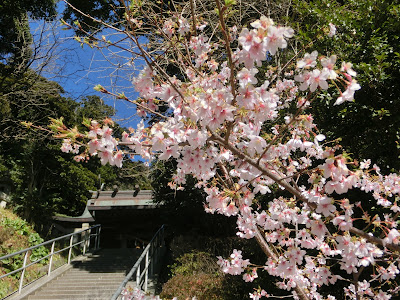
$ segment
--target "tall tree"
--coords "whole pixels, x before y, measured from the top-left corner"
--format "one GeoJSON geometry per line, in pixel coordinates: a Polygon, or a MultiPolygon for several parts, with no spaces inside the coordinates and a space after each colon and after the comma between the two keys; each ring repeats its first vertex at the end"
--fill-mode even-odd
{"type": "MultiPolygon", "coordinates": [[[[49,121],[49,117],[56,118],[63,116],[68,119],[69,126],[80,126],[85,115],[92,115],[98,118],[105,118],[114,114],[114,109],[102,103],[98,96],[89,96],[83,99],[79,103],[62,96],[63,90],[57,83],[49,81],[29,69],[23,76],[14,74],[6,76],[4,71],[0,77],[1,88],[0,97],[3,113],[0,117],[0,130],[1,134],[0,153],[3,167],[1,177],[10,179],[13,183],[13,205],[22,216],[34,222],[43,221],[43,216],[50,216],[56,212],[75,215],[82,213],[89,195],[89,190],[97,188],[98,181],[97,176],[102,166],[94,160],[85,166],[71,160],[71,155],[60,153],[58,142],[45,132],[29,129],[30,125],[46,127],[49,121]]],[[[9,67],[1,64],[2,69],[9,67]]],[[[113,170],[104,173],[112,174],[113,170]]]]}
{"type": "Polygon", "coordinates": [[[22,73],[27,70],[31,56],[30,46],[32,41],[29,25],[28,18],[43,18],[47,19],[52,18],[56,15],[55,4],[54,0],[3,0],[0,4],[0,61],[10,63],[15,69],[19,69],[22,73]]]}
{"type": "MultiPolygon", "coordinates": [[[[335,96],[331,91],[321,96],[323,101],[313,105],[315,112],[315,117],[321,129],[332,139],[340,137],[343,145],[349,153],[355,157],[361,158],[370,158],[388,172],[391,168],[399,171],[400,165],[398,145],[400,122],[400,91],[398,87],[400,80],[400,6],[398,2],[387,0],[377,1],[373,0],[329,1],[324,0],[302,1],[295,0],[293,4],[293,14],[292,23],[299,33],[299,38],[306,41],[312,49],[320,52],[335,53],[340,61],[352,61],[354,70],[357,71],[357,80],[363,88],[355,96],[355,102],[350,103],[345,108],[337,106],[329,107],[324,105],[335,96]],[[336,35],[331,38],[328,35],[330,22],[336,26],[336,35]]],[[[301,55],[310,50],[306,49],[301,55]]]]}

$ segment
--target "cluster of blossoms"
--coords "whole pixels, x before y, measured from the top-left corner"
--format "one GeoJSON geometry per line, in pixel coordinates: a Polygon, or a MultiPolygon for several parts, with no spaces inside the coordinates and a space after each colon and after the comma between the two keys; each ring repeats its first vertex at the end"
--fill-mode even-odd
{"type": "Polygon", "coordinates": [[[131,289],[133,288],[127,288],[123,290],[121,294],[122,297],[120,298],[123,300],[128,300],[132,299],[139,300],[150,300],[148,299],[155,300],[159,300],[161,299],[157,296],[155,297],[147,297],[146,295],[141,289],[137,288],[131,289]]]}
{"type": "MultiPolygon", "coordinates": [[[[339,77],[335,70],[335,65],[337,57],[334,55],[328,58],[324,57],[319,58],[322,69],[315,68],[317,65],[318,51],[314,51],[310,54],[306,53],[303,59],[297,62],[297,68],[302,71],[294,77],[296,81],[301,82],[299,88],[302,92],[308,89],[313,93],[318,87],[323,90],[327,90],[329,86],[328,84],[328,80],[335,80],[339,77]]],[[[352,68],[352,64],[347,62],[342,62],[342,66],[340,70],[343,76],[342,80],[346,83],[346,89],[342,94],[342,91],[334,104],[336,105],[341,104],[346,101],[350,101],[354,100],[354,93],[361,88],[355,79],[356,73],[352,68]]]]}
{"type": "MultiPolygon", "coordinates": [[[[89,139],[87,153],[92,156],[98,155],[103,165],[108,164],[117,166],[122,168],[123,155],[122,151],[116,149],[118,143],[116,139],[112,136],[113,130],[107,125],[102,126],[96,121],[91,121],[89,128],[90,129],[86,136],[89,139]]],[[[63,143],[61,148],[62,152],[78,154],[79,152],[80,145],[76,143],[72,143],[72,139],[68,138],[63,140],[63,143]]],[[[85,153],[81,153],[74,158],[78,161],[82,161],[86,158],[85,153]]],[[[75,140],[77,137],[75,135],[75,140]]]]}
{"type": "MultiPolygon", "coordinates": [[[[148,295],[140,289],[138,288],[134,288],[127,287],[129,288],[125,288],[121,293],[121,300],[160,300],[162,299],[158,296],[154,296],[148,295]]],[[[179,299],[175,297],[171,300],[179,300],[179,299]]],[[[197,300],[196,297],[194,297],[190,300],[197,300]]]]}
{"type": "Polygon", "coordinates": [[[252,293],[250,293],[250,299],[257,300],[261,299],[263,297],[269,298],[269,294],[264,290],[262,289],[260,289],[252,293]]]}
{"type": "MultiPolygon", "coordinates": [[[[186,35],[191,30],[187,20],[181,16],[164,22],[162,31],[172,47],[181,42],[188,59],[176,61],[184,72],[179,78],[173,77],[164,78],[165,72],[146,66],[133,82],[140,95],[140,111],[157,112],[157,103],[167,104],[172,115],[147,128],[142,121],[136,129],[122,135],[121,140],[114,139],[110,128],[92,121],[89,132],[81,138],[87,140],[87,155],[99,155],[103,164],[108,163],[121,166],[124,148],[149,161],[157,156],[161,160],[176,158],[178,168],[171,187],[180,188],[184,185],[186,175],[191,175],[198,180],[198,187],[207,192],[206,207],[207,212],[237,217],[238,236],[242,238],[256,238],[269,258],[265,264],[257,267],[242,257],[242,252],[235,249],[228,261],[220,257],[218,262],[224,272],[236,275],[242,274],[245,281],[254,281],[259,268],[278,278],[277,286],[292,293],[293,297],[303,299],[324,299],[318,289],[323,285],[333,285],[348,273],[351,284],[344,289],[347,296],[355,300],[364,297],[376,299],[389,299],[398,289],[389,283],[399,272],[399,263],[395,260],[400,252],[399,239],[400,233],[396,228],[399,210],[397,200],[400,194],[400,178],[394,174],[383,176],[377,167],[370,168],[370,162],[364,161],[359,168],[342,153],[340,147],[323,144],[325,137],[319,133],[311,115],[306,110],[316,92],[330,88],[330,82],[335,81],[334,87],[343,86],[334,105],[353,100],[354,94],[360,87],[354,78],[356,74],[349,63],[344,62],[338,68],[336,56],[319,56],[316,51],[307,54],[282,76],[275,76],[268,71],[262,81],[257,67],[270,65],[270,58],[287,46],[287,40],[295,34],[291,28],[278,26],[269,18],[262,17],[240,32],[237,39],[238,49],[230,49],[234,34],[226,35],[227,60],[217,62],[212,54],[219,48],[199,25],[197,35],[186,35]],[[361,204],[353,202],[342,196],[353,188],[365,191],[381,207],[384,214],[372,216],[363,211],[361,204]],[[256,205],[255,201],[267,194],[271,194],[272,186],[277,186],[291,193],[292,197],[271,197],[267,205],[256,205]],[[372,277],[361,281],[352,279],[367,268],[372,277]],[[359,230],[354,225],[356,218],[366,231],[359,230]],[[266,130],[266,122],[275,125],[266,130]],[[283,113],[285,122],[278,121],[283,113]]],[[[68,139],[63,143],[63,151],[82,155],[75,141],[68,139]]],[[[260,289],[249,296],[254,300],[269,295],[260,289]]],[[[335,27],[330,26],[330,35],[334,34],[335,27]]],[[[336,299],[331,294],[327,299],[336,299]]]]}
{"type": "Polygon", "coordinates": [[[242,251],[238,250],[235,249],[231,255],[229,260],[223,259],[222,257],[218,257],[218,265],[220,265],[224,273],[227,273],[233,275],[238,275],[242,273],[248,266],[250,264],[248,259],[244,260],[243,259],[242,255],[242,251]]]}
{"type": "MultiPolygon", "coordinates": [[[[156,296],[146,295],[141,289],[137,288],[125,288],[121,293],[121,300],[160,300],[162,299],[158,296],[156,296]]],[[[179,299],[175,297],[171,300],[177,300],[179,299]]],[[[196,297],[194,297],[190,300],[196,300],[196,297]]]]}

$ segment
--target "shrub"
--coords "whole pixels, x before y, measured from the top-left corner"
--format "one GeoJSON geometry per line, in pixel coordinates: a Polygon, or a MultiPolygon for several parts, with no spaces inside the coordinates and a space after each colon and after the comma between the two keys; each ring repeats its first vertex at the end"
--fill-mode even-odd
{"type": "Polygon", "coordinates": [[[224,275],[221,274],[215,275],[203,273],[198,274],[186,275],[179,274],[172,277],[164,286],[161,294],[161,298],[171,299],[176,296],[178,300],[196,297],[197,300],[220,300],[225,299],[223,296],[222,283],[224,275]]]}
{"type": "MultiPolygon", "coordinates": [[[[43,239],[32,228],[26,221],[21,219],[9,211],[1,208],[0,213],[0,256],[2,256],[36,245],[43,242],[43,239]]],[[[0,298],[2,298],[17,288],[21,272],[19,272],[2,279],[0,282],[0,298]]],[[[23,266],[24,254],[20,254],[8,259],[2,260],[0,263],[0,274],[6,274],[23,266]]],[[[25,282],[33,280],[44,274],[40,270],[43,265],[47,263],[48,259],[44,259],[37,265],[32,266],[25,271],[25,282]]],[[[38,260],[47,255],[48,255],[49,251],[46,247],[42,246],[33,250],[29,258],[28,263],[38,260]]]]}
{"type": "Polygon", "coordinates": [[[176,260],[177,262],[171,266],[171,272],[173,276],[180,275],[186,276],[205,273],[206,274],[213,274],[217,275],[220,273],[220,269],[216,262],[216,258],[211,256],[209,253],[194,250],[194,251],[185,254],[181,256],[176,260]]]}
{"type": "Polygon", "coordinates": [[[184,254],[176,259],[176,262],[170,266],[170,269],[172,277],[168,282],[164,284],[161,297],[169,299],[175,297],[179,299],[183,299],[195,297],[199,300],[214,299],[224,299],[222,289],[224,276],[220,271],[215,258],[208,253],[195,250],[184,254]]]}

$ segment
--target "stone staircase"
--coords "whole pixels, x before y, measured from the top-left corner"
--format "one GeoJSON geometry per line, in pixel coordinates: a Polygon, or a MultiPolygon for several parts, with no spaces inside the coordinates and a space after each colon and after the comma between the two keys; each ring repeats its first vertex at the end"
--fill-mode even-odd
{"type": "Polygon", "coordinates": [[[37,290],[22,299],[27,300],[43,300],[47,299],[56,300],[101,300],[105,299],[109,300],[119,286],[142,252],[142,249],[128,249],[103,249],[93,254],[89,255],[86,259],[72,263],[72,267],[37,290]]]}

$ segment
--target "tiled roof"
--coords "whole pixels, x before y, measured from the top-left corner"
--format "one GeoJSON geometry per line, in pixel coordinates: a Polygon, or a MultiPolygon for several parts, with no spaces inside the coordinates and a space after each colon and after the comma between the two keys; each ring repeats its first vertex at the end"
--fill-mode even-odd
{"type": "Polygon", "coordinates": [[[88,210],[88,208],[86,207],[82,215],[77,217],[63,216],[53,216],[53,219],[59,221],[67,222],[84,223],[88,223],[93,222],[95,221],[93,217],[88,210]]]}
{"type": "Polygon", "coordinates": [[[116,192],[114,191],[92,191],[92,198],[88,202],[87,206],[89,210],[108,210],[118,208],[141,209],[150,209],[158,206],[153,202],[152,197],[152,190],[140,190],[138,193],[134,190],[125,190],[116,192]]]}

